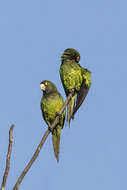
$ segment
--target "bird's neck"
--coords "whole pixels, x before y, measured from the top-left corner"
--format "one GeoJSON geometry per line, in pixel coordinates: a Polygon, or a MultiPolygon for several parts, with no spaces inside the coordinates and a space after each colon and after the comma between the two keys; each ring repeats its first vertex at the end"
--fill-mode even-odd
{"type": "Polygon", "coordinates": [[[43,92],[43,94],[45,97],[54,96],[57,92],[58,94],[58,92],[54,90],[55,91],[49,92],[43,92]]]}

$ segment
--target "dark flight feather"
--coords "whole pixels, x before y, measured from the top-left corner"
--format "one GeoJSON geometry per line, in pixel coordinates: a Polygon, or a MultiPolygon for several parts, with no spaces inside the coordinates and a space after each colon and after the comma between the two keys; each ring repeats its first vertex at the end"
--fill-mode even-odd
{"type": "Polygon", "coordinates": [[[84,79],[83,82],[81,86],[80,90],[77,95],[76,103],[73,111],[72,118],[73,120],[74,118],[74,116],[77,111],[82,104],[87,95],[87,94],[89,90],[90,89],[86,86],[85,81],[84,79]]]}

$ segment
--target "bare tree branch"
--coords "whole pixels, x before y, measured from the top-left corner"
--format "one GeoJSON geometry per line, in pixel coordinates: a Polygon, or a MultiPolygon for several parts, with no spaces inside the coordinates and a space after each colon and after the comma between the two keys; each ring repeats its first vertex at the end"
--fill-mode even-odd
{"type": "Polygon", "coordinates": [[[2,185],[1,186],[1,190],[4,190],[5,188],[6,183],[9,171],[10,167],[10,161],[12,149],[13,137],[12,135],[13,131],[14,125],[11,125],[9,132],[9,141],[8,150],[6,158],[6,166],[5,171],[3,177],[2,185]]]}
{"type": "MultiPolygon", "coordinates": [[[[47,138],[50,133],[50,132],[49,128],[44,134],[41,141],[36,150],[33,156],[23,171],[17,181],[14,187],[13,186],[13,190],[18,190],[19,187],[24,177],[32,165],[33,163],[36,159],[37,158],[40,151],[47,138]]],[[[70,100],[74,92],[73,89],[69,94],[63,106],[59,112],[57,117],[56,117],[54,121],[50,127],[53,129],[54,129],[59,121],[59,119],[64,110],[65,110],[66,106],[70,100]]]]}

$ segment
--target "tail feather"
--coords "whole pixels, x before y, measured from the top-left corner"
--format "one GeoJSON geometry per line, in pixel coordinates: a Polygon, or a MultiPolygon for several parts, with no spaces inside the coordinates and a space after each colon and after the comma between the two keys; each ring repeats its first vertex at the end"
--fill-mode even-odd
{"type": "Polygon", "coordinates": [[[71,121],[74,108],[75,105],[76,93],[71,99],[67,106],[67,120],[69,124],[69,128],[70,126],[70,121],[71,121]]]}
{"type": "Polygon", "coordinates": [[[57,162],[59,162],[59,158],[60,144],[60,139],[61,127],[59,126],[58,125],[56,129],[54,129],[52,136],[52,140],[54,152],[54,154],[56,158],[57,162]]]}

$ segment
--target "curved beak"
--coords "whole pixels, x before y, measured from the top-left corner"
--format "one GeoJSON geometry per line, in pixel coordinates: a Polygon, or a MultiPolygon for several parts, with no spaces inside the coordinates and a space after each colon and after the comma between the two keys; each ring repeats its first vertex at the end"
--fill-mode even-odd
{"type": "Polygon", "coordinates": [[[46,88],[44,84],[42,82],[40,85],[40,89],[44,91],[46,90],[46,88]]]}

